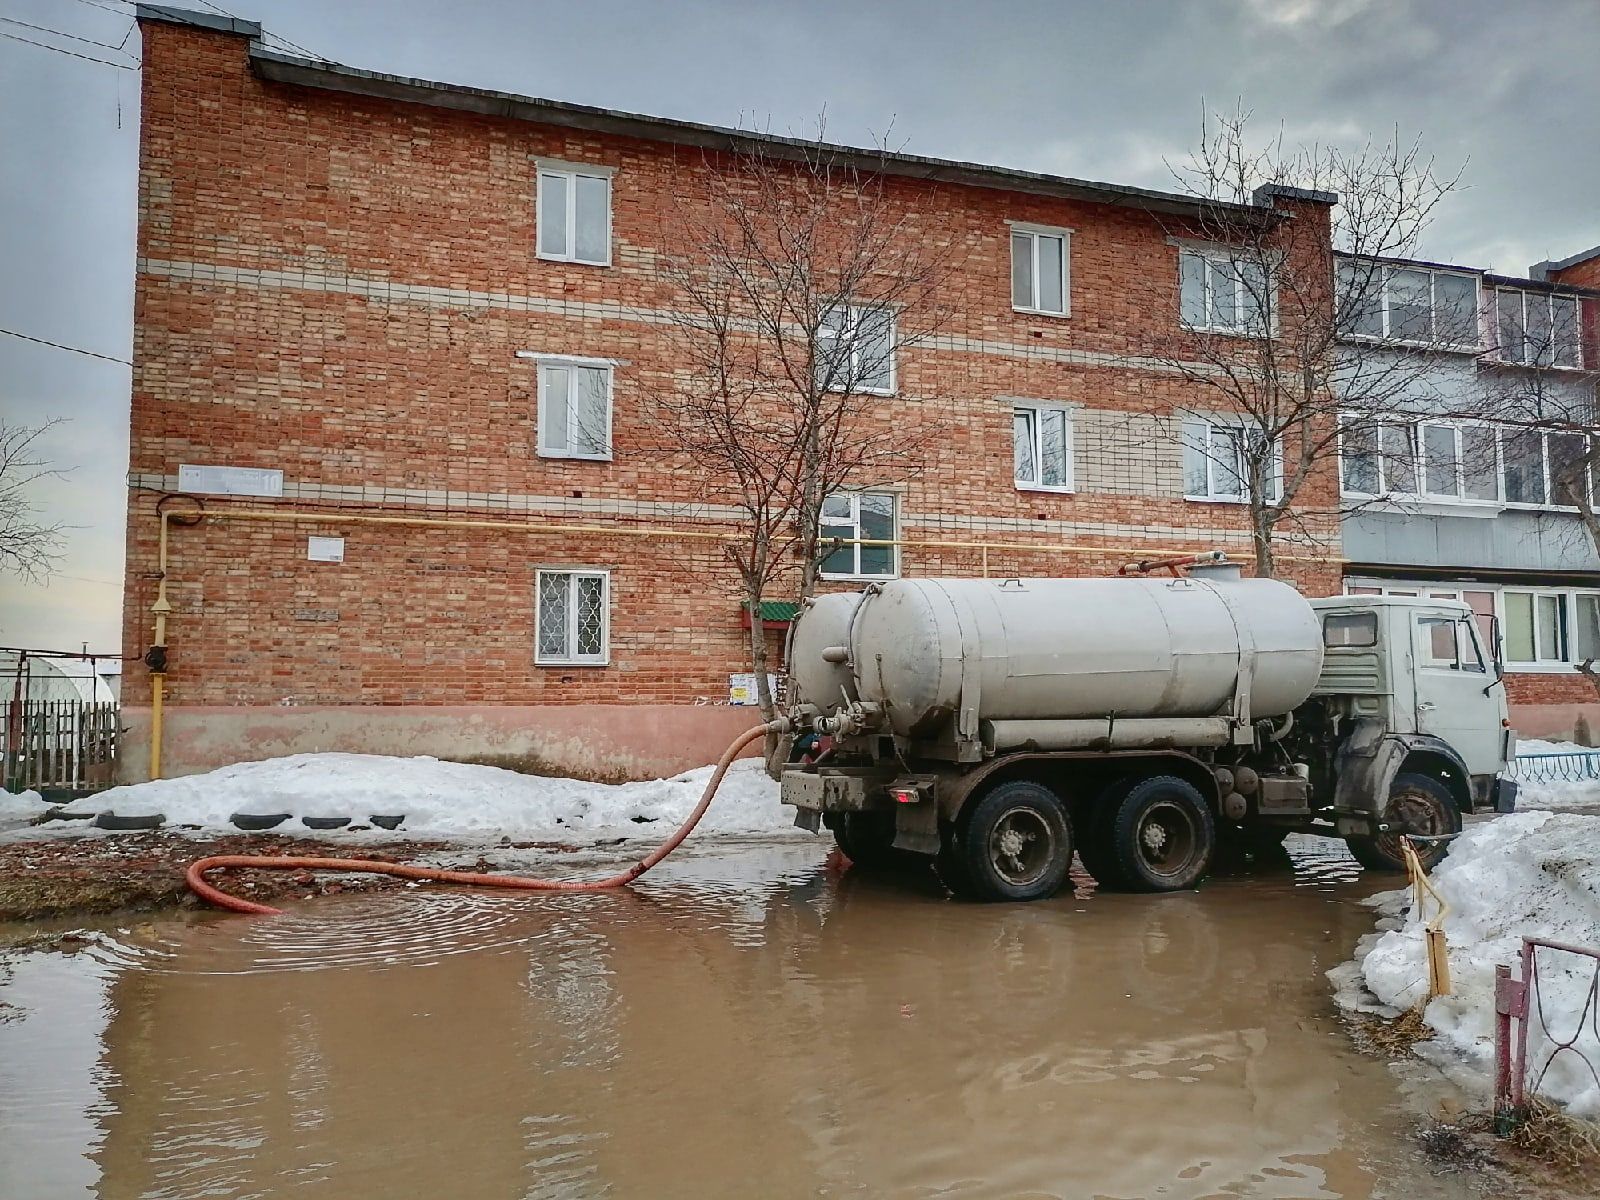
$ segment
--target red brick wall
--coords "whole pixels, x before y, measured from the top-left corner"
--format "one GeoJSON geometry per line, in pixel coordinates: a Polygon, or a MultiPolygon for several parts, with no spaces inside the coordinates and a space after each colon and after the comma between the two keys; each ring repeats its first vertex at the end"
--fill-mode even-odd
{"type": "MultiPolygon", "coordinates": [[[[675,205],[705,191],[700,152],[612,136],[262,82],[247,69],[244,39],[158,23],[146,23],[131,469],[137,476],[175,475],[180,462],[281,468],[291,483],[458,493],[426,506],[304,498],[286,507],[465,521],[528,520],[529,532],[456,526],[280,524],[223,519],[236,502],[208,499],[204,524],[172,530],[169,700],[176,705],[686,703],[726,695],[727,675],[747,663],[737,589],[714,541],[623,535],[621,527],[671,525],[659,517],[526,516],[473,504],[466,493],[554,496],[571,500],[718,501],[717,482],[648,452],[637,415],[650,389],[669,387],[676,365],[661,327],[625,317],[535,313],[494,300],[467,306],[342,291],[325,277],[505,294],[545,301],[669,308],[676,301],[654,264],[675,205]],[[520,348],[624,359],[615,377],[614,461],[543,460],[534,453],[536,372],[520,348]],[[613,166],[613,267],[539,261],[533,253],[536,155],[613,166]],[[611,666],[537,667],[533,663],[533,567],[581,564],[612,569],[611,666]],[[346,536],[345,564],[307,563],[308,534],[346,536]],[[209,277],[211,269],[286,272],[268,287],[209,277]],[[572,534],[571,523],[617,525],[618,533],[572,534]]],[[[1236,506],[1186,503],[1178,495],[1019,493],[1012,484],[1010,408],[999,397],[1014,395],[1078,402],[1098,410],[1167,413],[1216,403],[1170,375],[1135,368],[920,348],[902,354],[899,397],[884,401],[882,420],[917,420],[927,413],[949,423],[925,470],[906,482],[904,537],[998,544],[987,552],[990,573],[1103,574],[1136,553],[1205,548],[1230,535],[1241,550],[1245,513],[1236,506]],[[1044,526],[986,533],[918,527],[927,513],[1028,521],[1108,523],[1134,528],[1077,534],[1044,526]]],[[[1155,219],[1125,208],[903,180],[890,185],[913,231],[960,263],[937,300],[957,314],[946,332],[1041,351],[1142,355],[1171,340],[1171,319],[1151,305],[1152,279],[1176,283],[1176,251],[1155,219]],[[1071,319],[1032,317],[1011,311],[1007,219],[1071,227],[1071,319]]],[[[155,594],[156,493],[130,492],[125,645],[142,653],[155,594]]],[[[979,549],[908,545],[906,573],[976,573],[985,565],[979,549]]],[[[1283,572],[1315,595],[1338,589],[1337,556],[1289,550],[1283,572]]],[[[1332,466],[1302,496],[1306,523],[1337,540],[1332,466]]],[[[131,699],[149,680],[137,666],[126,681],[131,699]]]]}

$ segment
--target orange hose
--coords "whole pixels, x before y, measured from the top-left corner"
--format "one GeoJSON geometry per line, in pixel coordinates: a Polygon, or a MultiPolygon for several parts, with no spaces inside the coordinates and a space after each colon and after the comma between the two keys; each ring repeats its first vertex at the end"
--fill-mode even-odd
{"type": "Polygon", "coordinates": [[[370,860],[334,858],[233,855],[210,856],[193,862],[184,873],[188,887],[200,898],[216,906],[239,913],[278,914],[283,910],[231,895],[208,882],[204,875],[213,870],[231,868],[294,870],[348,871],[388,875],[411,879],[476,886],[539,891],[582,892],[616,889],[631,883],[671,854],[702,819],[731,763],[740,751],[770,728],[760,724],[740,735],[721,756],[698,804],[674,833],[651,853],[621,873],[595,880],[550,880],[416,867],[370,860]]]}

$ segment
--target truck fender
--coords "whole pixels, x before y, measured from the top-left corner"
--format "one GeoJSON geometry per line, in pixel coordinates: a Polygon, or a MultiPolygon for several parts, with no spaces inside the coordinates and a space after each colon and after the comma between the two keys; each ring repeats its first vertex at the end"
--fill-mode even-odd
{"type": "Polygon", "coordinates": [[[1339,750],[1336,757],[1337,779],[1334,800],[1335,810],[1371,813],[1375,818],[1383,812],[1394,779],[1414,756],[1420,756],[1426,764],[1420,768],[1433,773],[1441,772],[1447,776],[1452,794],[1463,811],[1470,811],[1470,777],[1464,762],[1450,744],[1432,735],[1397,734],[1386,732],[1382,721],[1364,718],[1339,750]]]}

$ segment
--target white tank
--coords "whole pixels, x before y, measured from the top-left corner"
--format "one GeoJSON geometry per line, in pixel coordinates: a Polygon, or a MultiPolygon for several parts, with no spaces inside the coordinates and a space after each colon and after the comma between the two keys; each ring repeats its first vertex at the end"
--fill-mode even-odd
{"type": "Polygon", "coordinates": [[[837,711],[848,698],[882,706],[892,731],[915,738],[935,737],[956,717],[969,736],[982,721],[986,728],[1037,729],[1033,723],[1091,719],[1208,718],[1230,714],[1243,663],[1248,666],[1248,717],[1279,717],[1305,701],[1315,684],[1323,661],[1320,625],[1308,602],[1291,587],[1271,579],[1138,578],[966,579],[907,579],[888,582],[863,597],[823,597],[801,617],[793,633],[790,702],[814,704],[823,714],[837,711]]]}

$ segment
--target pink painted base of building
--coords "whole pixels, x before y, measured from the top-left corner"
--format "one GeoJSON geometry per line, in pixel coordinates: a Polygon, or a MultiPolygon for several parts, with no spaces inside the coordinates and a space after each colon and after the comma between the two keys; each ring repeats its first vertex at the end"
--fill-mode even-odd
{"type": "Polygon", "coordinates": [[[1511,704],[1509,713],[1511,724],[1520,737],[1562,741],[1573,740],[1580,716],[1585,718],[1592,734],[1600,734],[1600,703],[1544,703],[1540,704],[1511,704]]]}
{"type": "MultiPolygon", "coordinates": [[[[666,777],[715,761],[737,735],[760,721],[756,708],[680,705],[405,706],[167,706],[164,717],[163,774],[169,777],[203,772],[234,763],[301,753],[337,751],[405,756],[428,755],[442,759],[487,764],[533,773],[612,781],[666,777]]],[[[119,764],[119,782],[141,782],[149,778],[150,708],[123,708],[124,737],[119,764]]]]}

